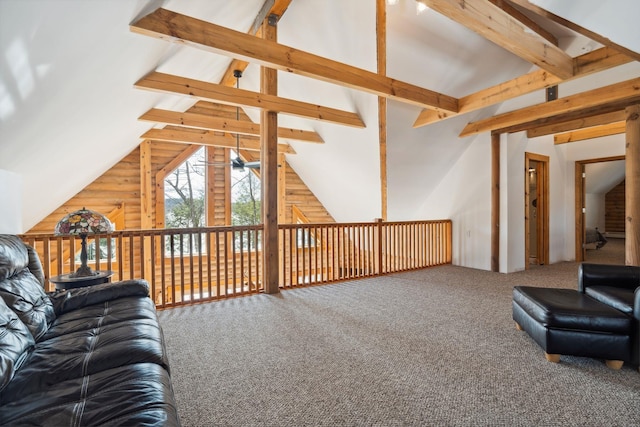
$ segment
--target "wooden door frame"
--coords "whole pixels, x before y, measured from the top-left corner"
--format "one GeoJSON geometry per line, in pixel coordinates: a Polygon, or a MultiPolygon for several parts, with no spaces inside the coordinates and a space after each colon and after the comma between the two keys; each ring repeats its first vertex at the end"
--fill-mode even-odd
{"type": "Polygon", "coordinates": [[[625,160],[625,155],[615,156],[575,161],[575,258],[576,262],[580,262],[584,261],[585,255],[585,248],[584,243],[586,235],[586,231],[584,217],[585,213],[583,209],[585,206],[585,167],[587,164],[614,161],[625,160]]]}
{"type": "Polygon", "coordinates": [[[540,165],[540,170],[538,174],[537,189],[538,198],[537,207],[538,216],[537,214],[538,228],[537,226],[538,252],[537,257],[539,265],[545,265],[549,264],[549,156],[525,152],[525,169],[524,173],[525,189],[525,195],[524,199],[525,207],[525,269],[529,269],[530,249],[530,221],[528,212],[530,200],[529,187],[529,171],[531,162],[536,160],[540,165]]]}

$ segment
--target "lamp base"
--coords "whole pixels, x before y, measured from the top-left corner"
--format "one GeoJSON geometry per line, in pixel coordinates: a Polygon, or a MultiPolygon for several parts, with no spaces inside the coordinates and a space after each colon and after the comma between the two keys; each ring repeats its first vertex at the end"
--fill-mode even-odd
{"type": "Polygon", "coordinates": [[[75,273],[72,273],[69,277],[73,278],[94,276],[98,274],[98,273],[94,271],[89,267],[87,265],[83,265],[77,269],[75,273]]]}

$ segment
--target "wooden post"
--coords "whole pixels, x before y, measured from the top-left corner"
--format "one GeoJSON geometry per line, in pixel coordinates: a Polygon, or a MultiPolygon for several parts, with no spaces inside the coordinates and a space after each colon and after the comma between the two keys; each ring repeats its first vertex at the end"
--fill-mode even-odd
{"type": "MultiPolygon", "coordinates": [[[[263,262],[262,284],[265,293],[271,294],[279,292],[278,257],[279,250],[278,237],[278,153],[277,148],[278,138],[277,133],[278,123],[276,111],[261,110],[261,130],[260,134],[262,162],[261,166],[262,188],[263,244],[262,256],[263,262]]],[[[277,70],[261,66],[261,94],[277,95],[277,70]]],[[[277,41],[277,22],[279,16],[271,14],[264,20],[262,28],[263,39],[277,41]]]]}
{"type": "Polygon", "coordinates": [[[640,266],[640,103],[626,108],[626,168],[625,173],[626,177],[625,188],[625,265],[640,266]]]}
{"type": "Polygon", "coordinates": [[[287,222],[286,219],[286,170],[287,170],[286,159],[284,153],[278,153],[278,163],[279,165],[277,175],[278,173],[278,223],[283,224],[287,222]]]}
{"type": "MultiPolygon", "coordinates": [[[[387,99],[383,97],[378,97],[379,140],[380,171],[381,189],[381,220],[387,221],[387,99]]],[[[376,16],[377,42],[377,70],[380,75],[386,75],[386,0],[377,0],[376,16]]]]}
{"type": "MultiPolygon", "coordinates": [[[[152,196],[153,192],[151,152],[151,142],[145,139],[140,145],[140,166],[141,222],[140,229],[150,229],[154,227],[153,215],[152,214],[153,198],[152,196]]],[[[141,251],[144,255],[141,265],[141,278],[147,279],[151,282],[151,277],[153,273],[152,269],[151,250],[151,241],[148,239],[143,239],[141,251]]]]}
{"type": "Polygon", "coordinates": [[[500,264],[500,252],[499,248],[500,234],[500,147],[501,133],[492,133],[491,136],[491,271],[495,272],[499,272],[500,264]]]}
{"type": "Polygon", "coordinates": [[[580,162],[576,162],[575,165],[574,179],[575,195],[575,203],[574,207],[575,211],[575,258],[576,262],[581,262],[584,260],[585,250],[584,244],[585,238],[584,215],[583,209],[585,206],[585,164],[580,162]]]}

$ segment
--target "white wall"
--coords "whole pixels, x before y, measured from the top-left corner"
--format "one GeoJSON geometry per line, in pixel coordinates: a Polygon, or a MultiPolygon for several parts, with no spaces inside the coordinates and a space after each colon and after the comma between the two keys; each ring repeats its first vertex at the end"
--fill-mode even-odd
{"type": "Polygon", "coordinates": [[[599,193],[585,193],[585,206],[586,210],[585,217],[585,228],[597,228],[601,232],[605,232],[605,194],[599,193]]]}
{"type": "Polygon", "coordinates": [[[22,225],[22,179],[20,175],[4,170],[0,169],[0,194],[2,194],[2,203],[0,203],[0,234],[19,234],[23,232],[22,225]]]}
{"type": "MultiPolygon", "coordinates": [[[[525,269],[524,191],[525,185],[525,152],[549,156],[549,262],[553,263],[575,260],[574,202],[575,198],[574,175],[575,161],[620,155],[624,154],[624,136],[620,135],[572,144],[554,145],[552,136],[529,139],[522,133],[502,135],[501,144],[500,272],[509,273],[525,269]]],[[[453,264],[462,266],[486,270],[491,269],[491,147],[489,134],[480,134],[468,147],[421,206],[418,217],[430,219],[449,218],[453,221],[453,264]]]]}
{"type": "Polygon", "coordinates": [[[491,262],[490,205],[491,191],[490,160],[491,162],[490,137],[487,133],[477,137],[453,166],[426,200],[420,209],[418,217],[428,219],[437,219],[448,218],[452,220],[453,228],[452,232],[453,246],[452,250],[453,264],[474,268],[488,270],[491,262]]]}

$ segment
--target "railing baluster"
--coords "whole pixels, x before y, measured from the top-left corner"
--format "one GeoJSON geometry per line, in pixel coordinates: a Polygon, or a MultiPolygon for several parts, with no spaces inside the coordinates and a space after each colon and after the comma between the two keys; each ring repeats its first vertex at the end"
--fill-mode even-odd
{"type": "MultiPolygon", "coordinates": [[[[149,282],[153,299],[158,307],[165,308],[202,301],[209,301],[240,294],[251,294],[261,291],[262,226],[234,226],[187,229],[117,231],[109,235],[93,236],[90,241],[94,246],[96,257],[89,261],[99,269],[103,264],[109,269],[117,268],[117,280],[144,278],[149,282]],[[101,255],[100,244],[101,239],[106,239],[106,258],[101,255]]],[[[425,221],[326,224],[285,224],[279,226],[279,267],[282,287],[289,288],[379,275],[451,263],[451,220],[425,221]]],[[[53,275],[74,271],[79,247],[75,236],[21,235],[25,241],[35,248],[41,258],[46,280],[53,275]]]]}

